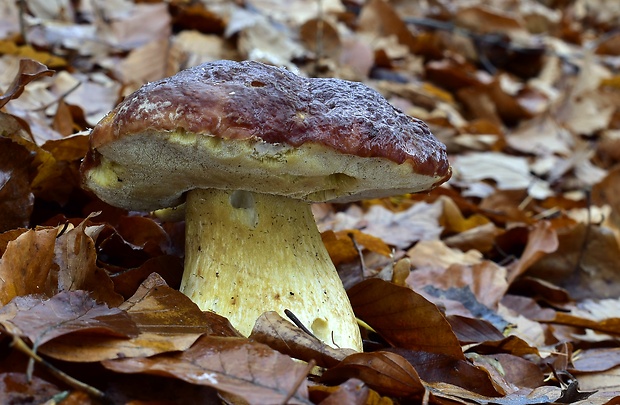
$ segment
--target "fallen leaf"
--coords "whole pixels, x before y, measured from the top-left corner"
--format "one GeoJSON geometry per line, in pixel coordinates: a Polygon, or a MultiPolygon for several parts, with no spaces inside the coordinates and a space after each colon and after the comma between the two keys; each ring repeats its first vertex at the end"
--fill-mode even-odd
{"type": "Polygon", "coordinates": [[[361,405],[373,405],[368,402],[370,394],[368,388],[364,382],[356,378],[352,378],[337,386],[329,387],[318,385],[309,387],[310,399],[315,403],[319,403],[322,405],[338,405],[342,404],[361,405]]]}
{"type": "MultiPolygon", "coordinates": [[[[524,388],[530,388],[532,389],[543,386],[545,377],[539,366],[533,362],[511,354],[501,353],[495,353],[491,355],[471,355],[470,358],[476,366],[487,371],[497,386],[502,386],[506,393],[512,393],[524,388]]],[[[476,389],[472,391],[478,392],[476,389]]]]}
{"type": "Polygon", "coordinates": [[[37,376],[27,376],[25,373],[13,372],[0,373],[0,396],[6,404],[35,403],[43,404],[61,392],[61,389],[55,385],[37,376]]]}
{"type": "Polygon", "coordinates": [[[12,99],[19,97],[24,90],[24,88],[27,84],[44,76],[52,76],[55,71],[50,70],[43,64],[31,59],[21,59],[19,65],[19,70],[17,75],[13,81],[0,98],[0,108],[2,107],[12,99]]]}
{"type": "Polygon", "coordinates": [[[450,401],[447,403],[472,403],[484,405],[519,405],[548,404],[552,403],[561,396],[561,388],[552,386],[547,386],[541,387],[525,392],[516,392],[500,397],[486,397],[453,385],[444,383],[433,383],[426,386],[431,394],[431,398],[435,397],[439,400],[450,401]]]}
{"type": "Polygon", "coordinates": [[[43,228],[45,229],[29,230],[21,234],[14,240],[9,242],[0,262],[0,304],[6,304],[17,296],[33,294],[45,294],[53,297],[57,287],[56,281],[50,278],[50,269],[54,267],[54,245],[57,232],[56,228],[43,228]]]}
{"type": "Polygon", "coordinates": [[[56,238],[54,250],[55,256],[54,262],[58,267],[57,275],[50,271],[50,277],[57,277],[58,291],[76,290],[78,289],[91,291],[94,298],[100,301],[105,302],[112,306],[118,306],[124,299],[114,291],[114,285],[107,272],[97,266],[97,256],[93,239],[100,232],[102,227],[87,227],[87,218],[76,227],[56,238]]]}
{"type": "Polygon", "coordinates": [[[91,336],[87,338],[69,335],[48,343],[40,348],[40,352],[54,358],[66,361],[81,362],[92,362],[120,358],[143,357],[155,355],[160,353],[186,350],[202,335],[237,337],[239,335],[225,318],[212,313],[204,313],[187,297],[178,291],[167,286],[161,277],[153,273],[141,286],[134,295],[118,308],[124,310],[137,328],[138,334],[128,339],[120,339],[109,336],[91,336]]]}
{"type": "Polygon", "coordinates": [[[282,403],[286,400],[293,404],[311,404],[308,398],[305,378],[308,371],[307,365],[298,363],[263,344],[252,342],[244,338],[226,338],[210,336],[202,336],[192,347],[180,353],[158,355],[153,357],[112,360],[101,362],[107,369],[122,373],[145,373],[166,376],[183,380],[195,384],[213,387],[221,393],[251,404],[261,405],[271,403],[282,403]]]}
{"type": "Polygon", "coordinates": [[[447,318],[455,334],[462,344],[466,344],[478,342],[500,340],[504,338],[503,333],[494,326],[488,321],[480,319],[467,317],[456,315],[449,315],[447,318]]]}
{"type": "Polygon", "coordinates": [[[620,365],[620,348],[593,348],[591,349],[586,349],[573,356],[572,361],[572,367],[568,370],[574,373],[575,372],[595,372],[608,370],[620,365]]]}
{"type": "Polygon", "coordinates": [[[371,388],[382,394],[412,399],[416,398],[420,399],[424,393],[425,389],[416,371],[411,364],[401,356],[396,353],[381,351],[370,353],[358,353],[350,355],[338,365],[327,370],[321,377],[322,382],[330,384],[338,383],[353,378],[361,379],[371,388]]]}
{"type": "Polygon", "coordinates": [[[457,359],[443,354],[423,352],[396,348],[390,348],[389,352],[396,353],[403,357],[413,366],[420,377],[425,383],[442,382],[452,384],[464,388],[481,395],[492,396],[500,396],[504,393],[494,387],[493,381],[485,370],[474,365],[468,360],[457,359]]]}
{"type": "Polygon", "coordinates": [[[350,230],[343,230],[336,232],[329,230],[322,233],[322,240],[332,260],[336,266],[344,262],[349,262],[354,260],[359,257],[360,253],[356,247],[356,243],[361,248],[365,248],[370,251],[389,257],[392,253],[390,248],[383,240],[379,238],[360,231],[356,229],[350,230]]]}
{"type": "Polygon", "coordinates": [[[0,309],[0,322],[5,329],[13,335],[23,336],[28,338],[34,344],[35,348],[63,335],[78,332],[87,332],[112,336],[127,337],[135,336],[138,332],[135,324],[124,311],[114,308],[110,308],[104,304],[99,304],[85,291],[63,291],[51,298],[47,299],[32,295],[17,297],[0,309]]]}
{"type": "Polygon", "coordinates": [[[370,325],[388,342],[396,347],[434,353],[441,353],[456,359],[464,359],[462,349],[447,320],[435,305],[410,289],[377,279],[368,279],[356,285],[347,291],[355,314],[370,325]]]}
{"type": "Polygon", "coordinates": [[[350,349],[334,349],[316,338],[310,335],[283,318],[276,311],[269,311],[261,315],[256,322],[249,339],[265,344],[272,348],[290,356],[307,362],[314,360],[317,366],[324,367],[330,367],[335,365],[349,355],[356,352],[350,349]]]}
{"type": "Polygon", "coordinates": [[[25,227],[29,225],[30,216],[33,210],[34,198],[30,185],[31,178],[31,163],[33,162],[34,154],[21,145],[2,137],[0,140],[0,233],[14,228],[25,227]]]}
{"type": "Polygon", "coordinates": [[[557,250],[559,245],[558,237],[550,222],[546,221],[537,221],[529,230],[527,244],[519,260],[508,267],[507,280],[509,284],[522,274],[542,257],[557,250]]]}
{"type": "Polygon", "coordinates": [[[573,299],[596,298],[610,298],[620,296],[620,276],[616,270],[615,264],[620,254],[620,247],[614,233],[610,230],[593,224],[579,224],[557,231],[558,247],[551,253],[544,255],[529,268],[526,275],[545,280],[567,290],[573,299]]]}

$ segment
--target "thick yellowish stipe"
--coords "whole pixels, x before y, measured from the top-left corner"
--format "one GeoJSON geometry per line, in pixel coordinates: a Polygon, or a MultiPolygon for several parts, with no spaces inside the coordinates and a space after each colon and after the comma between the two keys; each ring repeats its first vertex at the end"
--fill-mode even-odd
{"type": "Polygon", "coordinates": [[[321,340],[333,347],[350,348],[361,352],[362,346],[359,330],[344,288],[323,244],[308,203],[284,197],[241,191],[199,190],[188,192],[186,210],[186,248],[185,269],[181,290],[204,310],[213,311],[228,318],[243,335],[249,335],[257,318],[265,311],[276,311],[285,318],[284,310],[288,309],[321,340]]]}

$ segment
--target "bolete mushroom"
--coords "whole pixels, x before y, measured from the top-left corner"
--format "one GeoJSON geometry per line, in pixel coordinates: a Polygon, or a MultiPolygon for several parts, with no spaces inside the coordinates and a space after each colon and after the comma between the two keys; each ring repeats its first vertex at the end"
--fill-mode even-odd
{"type": "Polygon", "coordinates": [[[226,316],[239,331],[248,336],[257,318],[264,312],[289,310],[322,341],[333,346],[362,350],[359,330],[344,288],[324,246],[311,211],[311,202],[344,202],[429,190],[449,179],[450,169],[444,146],[434,138],[424,123],[395,109],[378,93],[363,84],[336,79],[303,78],[281,68],[254,62],[218,61],[187,69],[171,77],[148,84],[126,98],[91,131],[90,150],[82,164],[83,184],[108,203],[133,210],[154,210],[186,203],[186,255],[181,290],[201,308],[226,316]]]}

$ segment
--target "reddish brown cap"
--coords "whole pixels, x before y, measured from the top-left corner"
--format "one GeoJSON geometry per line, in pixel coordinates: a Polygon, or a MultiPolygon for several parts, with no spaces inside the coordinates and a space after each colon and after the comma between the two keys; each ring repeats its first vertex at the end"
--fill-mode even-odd
{"type": "Polygon", "coordinates": [[[432,189],[450,178],[450,169],[444,145],[435,139],[424,123],[397,110],[376,91],[360,83],[334,79],[304,78],[283,69],[255,62],[217,61],[185,70],[172,77],[148,84],[129,96],[102,120],[91,132],[91,148],[82,166],[85,185],[109,203],[131,209],[153,209],[177,205],[186,191],[195,188],[239,189],[286,196],[311,201],[350,201],[432,189]]]}

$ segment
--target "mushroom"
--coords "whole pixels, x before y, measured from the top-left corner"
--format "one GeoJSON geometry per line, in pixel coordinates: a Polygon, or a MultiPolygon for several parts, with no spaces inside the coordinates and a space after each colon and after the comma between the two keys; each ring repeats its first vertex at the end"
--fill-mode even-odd
{"type": "Polygon", "coordinates": [[[379,93],[362,84],[338,79],[304,78],[283,69],[255,62],[218,61],[187,69],[171,77],[147,84],[126,98],[92,130],[89,151],[81,167],[84,185],[109,204],[133,210],[154,210],[186,203],[186,241],[185,266],[181,290],[201,308],[223,315],[244,335],[249,335],[257,318],[264,312],[289,310],[318,338],[332,346],[362,350],[359,329],[345,291],[321,239],[311,211],[311,202],[345,202],[429,190],[449,179],[451,173],[444,146],[435,139],[424,123],[395,109],[379,93]]]}

